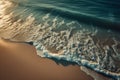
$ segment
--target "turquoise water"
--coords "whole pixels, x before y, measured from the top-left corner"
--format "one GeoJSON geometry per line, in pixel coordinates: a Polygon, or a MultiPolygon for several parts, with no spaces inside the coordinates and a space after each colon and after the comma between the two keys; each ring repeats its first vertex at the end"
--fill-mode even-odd
{"type": "Polygon", "coordinates": [[[33,12],[37,17],[43,15],[47,13],[49,13],[53,16],[60,16],[60,17],[74,20],[87,24],[94,25],[106,28],[119,29],[120,23],[120,7],[119,9],[120,1],[118,0],[109,0],[111,1],[107,0],[71,0],[73,1],[69,0],[51,0],[53,1],[49,0],[48,1],[46,0],[37,0],[31,1],[33,0],[27,0],[29,1],[25,1],[27,2],[25,3],[21,1],[20,6],[23,8],[21,9],[26,8],[28,8],[29,11],[27,12],[33,12]]]}

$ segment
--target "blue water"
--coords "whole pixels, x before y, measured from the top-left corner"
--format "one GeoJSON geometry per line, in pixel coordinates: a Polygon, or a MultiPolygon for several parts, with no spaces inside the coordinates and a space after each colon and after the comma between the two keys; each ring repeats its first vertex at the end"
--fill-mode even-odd
{"type": "Polygon", "coordinates": [[[47,13],[51,13],[51,15],[55,16],[59,16],[65,18],[75,20],[79,22],[85,23],[86,24],[90,24],[106,28],[119,29],[120,23],[120,6],[119,8],[120,4],[120,1],[118,0],[37,0],[31,1],[33,0],[27,0],[25,3],[25,1],[19,4],[23,7],[26,8],[27,8],[32,12],[38,17],[38,15],[43,15],[47,13]]]}
{"type": "MultiPolygon", "coordinates": [[[[3,30],[5,29],[12,32],[13,33],[9,35],[7,34],[10,38],[11,39],[19,41],[32,41],[34,46],[36,47],[38,53],[37,54],[42,57],[54,58],[58,60],[64,60],[77,63],[79,65],[85,66],[94,70],[111,78],[113,78],[113,80],[119,80],[120,78],[120,35],[120,0],[16,0],[9,0],[11,1],[16,5],[15,7],[11,9],[14,14],[13,16],[9,15],[10,17],[6,14],[8,16],[0,19],[1,20],[0,25],[0,32],[3,33],[5,31],[1,32],[3,27],[1,25],[7,25],[8,28],[3,28],[3,30]],[[4,24],[1,23],[3,20],[4,24]],[[10,25],[7,24],[10,23],[10,25]]],[[[7,36],[3,36],[1,37],[5,37],[7,36]]]]}

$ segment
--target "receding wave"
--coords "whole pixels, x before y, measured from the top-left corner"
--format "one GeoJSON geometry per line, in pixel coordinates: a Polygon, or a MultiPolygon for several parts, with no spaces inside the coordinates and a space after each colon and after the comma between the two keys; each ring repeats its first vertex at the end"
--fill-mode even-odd
{"type": "Polygon", "coordinates": [[[109,25],[112,23],[109,24],[103,21],[98,21],[102,19],[100,19],[94,19],[89,16],[74,13],[67,11],[66,13],[64,9],[61,9],[63,10],[57,8],[55,12],[48,8],[42,7],[42,10],[41,8],[37,6],[31,10],[23,6],[22,7],[17,3],[6,0],[1,0],[0,3],[0,37],[8,39],[15,41],[23,41],[27,42],[32,41],[37,50],[37,54],[42,57],[61,59],[77,63],[79,65],[85,66],[90,68],[98,72],[108,76],[116,80],[120,80],[120,63],[119,65],[120,59],[120,39],[119,32],[114,31],[110,29],[102,28],[100,27],[106,26],[107,28],[107,24],[109,25]],[[38,9],[38,11],[42,11],[43,10],[47,11],[48,9],[48,12],[43,14],[43,12],[41,16],[37,15],[36,12],[34,14],[34,9],[38,9]],[[94,25],[92,24],[96,24],[101,24],[99,28],[98,25],[94,25]],[[81,18],[81,21],[78,21],[79,18],[81,18]],[[89,23],[91,24],[87,24],[87,20],[88,18],[88,23],[91,22],[89,23]],[[84,19],[86,19],[86,23],[85,21],[84,19]],[[95,20],[96,20],[96,23],[94,21],[95,20]]]}

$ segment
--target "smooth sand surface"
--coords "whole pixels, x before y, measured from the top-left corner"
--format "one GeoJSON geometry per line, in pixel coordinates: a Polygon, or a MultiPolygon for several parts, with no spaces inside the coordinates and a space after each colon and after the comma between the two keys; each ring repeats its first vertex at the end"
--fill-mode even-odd
{"type": "Polygon", "coordinates": [[[87,75],[82,71],[80,70],[79,66],[75,65],[64,66],[60,64],[59,65],[57,64],[52,60],[44,58],[42,58],[36,55],[36,51],[34,47],[27,44],[21,43],[9,42],[11,41],[5,40],[0,40],[0,80],[93,80],[93,78],[87,75]]]}

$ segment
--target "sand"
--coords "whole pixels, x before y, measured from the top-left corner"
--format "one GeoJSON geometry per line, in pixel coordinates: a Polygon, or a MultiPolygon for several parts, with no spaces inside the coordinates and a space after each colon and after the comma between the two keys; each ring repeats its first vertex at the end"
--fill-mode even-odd
{"type": "Polygon", "coordinates": [[[56,64],[53,60],[45,58],[42,58],[36,55],[36,50],[33,46],[23,43],[19,43],[13,42],[6,40],[1,39],[0,42],[0,80],[93,80],[93,78],[89,76],[84,72],[81,70],[80,70],[79,66],[75,65],[71,65],[65,66],[61,64],[56,64]]]}

